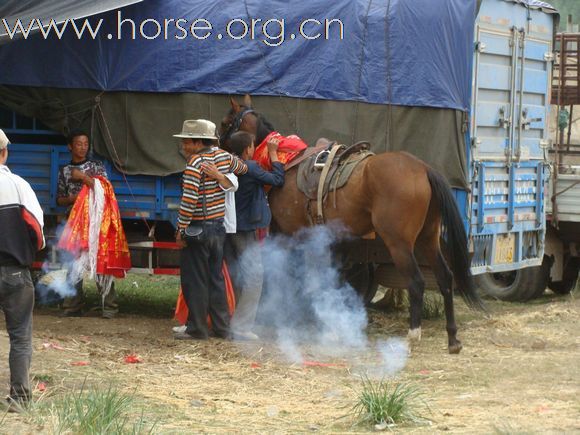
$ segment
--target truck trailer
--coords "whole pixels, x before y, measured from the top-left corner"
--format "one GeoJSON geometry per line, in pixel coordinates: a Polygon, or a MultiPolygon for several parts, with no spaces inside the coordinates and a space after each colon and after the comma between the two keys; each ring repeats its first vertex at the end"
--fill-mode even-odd
{"type": "MultiPolygon", "coordinates": [[[[227,29],[234,16],[237,26],[256,25],[252,34],[237,33],[238,39],[209,36],[206,40],[137,39],[100,36],[82,39],[69,34],[59,39],[38,34],[0,44],[0,61],[9,62],[17,53],[27,65],[0,71],[0,103],[4,108],[1,125],[13,140],[10,166],[33,184],[48,218],[50,234],[55,232],[64,210],[55,205],[57,169],[68,161],[68,151],[60,134],[80,126],[91,133],[95,154],[104,161],[116,191],[136,271],[151,273],[178,273],[178,253],[172,241],[180,195],[180,172],[185,165],[171,136],[186,118],[209,118],[218,124],[228,108],[229,95],[251,93],[256,110],[265,114],[282,134],[297,134],[311,144],[323,136],[347,144],[366,139],[376,152],[403,150],[413,153],[444,174],[452,185],[469,237],[472,271],[483,291],[499,299],[524,300],[540,294],[539,270],[546,270],[547,241],[546,204],[552,172],[548,131],[551,77],[557,10],[537,0],[444,0],[445,7],[428,0],[406,0],[315,2],[290,7],[275,1],[242,5],[224,1],[219,9],[199,1],[147,1],[90,17],[113,37],[121,22],[161,21],[166,14],[182,16],[194,10],[216,29],[227,29]],[[265,24],[267,16],[269,25],[284,30],[275,41],[265,24]],[[289,38],[288,29],[302,31],[289,38]]],[[[404,287],[380,239],[360,239],[339,250],[351,282],[369,301],[379,284],[391,288],[404,287]]],[[[432,274],[425,269],[426,285],[436,287],[432,274]]],[[[46,252],[47,260],[56,260],[56,252],[46,252]]]]}

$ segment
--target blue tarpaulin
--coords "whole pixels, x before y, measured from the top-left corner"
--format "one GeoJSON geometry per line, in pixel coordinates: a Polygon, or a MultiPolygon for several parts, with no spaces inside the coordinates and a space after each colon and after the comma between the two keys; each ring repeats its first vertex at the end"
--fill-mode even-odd
{"type": "MultiPolygon", "coordinates": [[[[79,40],[70,22],[61,40],[53,34],[45,40],[41,32],[0,46],[0,84],[29,86],[90,89],[109,91],[173,92],[236,94],[248,92],[257,95],[282,96],[449,108],[467,110],[469,106],[473,36],[476,1],[458,0],[315,0],[295,2],[276,0],[215,1],[187,0],[146,0],[141,3],[90,17],[93,29],[102,21],[95,40],[87,32],[79,40]],[[189,28],[197,18],[211,22],[211,31],[204,21],[197,21],[195,38],[189,28]],[[329,20],[328,34],[325,38],[325,20],[329,20]],[[136,38],[132,39],[132,23],[135,23],[136,38]],[[265,30],[262,25],[269,19],[279,20],[269,22],[265,30]],[[119,27],[119,19],[126,21],[119,27]],[[198,39],[207,34],[207,39],[198,39]]],[[[80,29],[82,20],[74,21],[80,29]]]]}

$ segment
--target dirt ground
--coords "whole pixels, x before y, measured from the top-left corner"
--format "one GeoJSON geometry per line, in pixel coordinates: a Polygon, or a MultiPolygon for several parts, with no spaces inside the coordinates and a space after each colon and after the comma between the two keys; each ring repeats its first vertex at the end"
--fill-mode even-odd
{"type": "MultiPolygon", "coordinates": [[[[109,321],[97,317],[59,318],[54,310],[38,311],[35,318],[32,376],[47,380],[47,391],[65,391],[83,382],[96,383],[114,382],[125,390],[134,392],[147,417],[157,419],[154,433],[295,433],[299,432],[354,433],[373,431],[373,426],[353,426],[353,418],[345,416],[356,401],[360,380],[354,359],[317,361],[331,365],[323,367],[285,363],[273,342],[242,345],[217,339],[201,342],[180,342],[173,339],[170,331],[172,320],[125,315],[109,321]],[[127,364],[123,359],[130,354],[137,354],[141,363],[127,364]],[[83,366],[72,365],[79,362],[89,362],[83,366]]],[[[456,300],[459,334],[465,348],[459,356],[446,353],[446,336],[443,319],[424,321],[422,342],[412,348],[406,365],[396,379],[412,382],[419,386],[430,409],[431,424],[427,426],[408,425],[396,428],[397,432],[428,433],[449,431],[455,433],[580,433],[580,300],[579,296],[557,297],[547,293],[542,299],[530,304],[488,302],[493,313],[490,318],[469,311],[460,300],[456,300]]],[[[407,314],[370,312],[369,339],[374,340],[406,335],[407,314]]],[[[0,433],[27,433],[50,432],[47,428],[31,422],[29,417],[10,414],[5,416],[0,433]]],[[[0,332],[0,386],[7,388],[9,375],[7,367],[8,338],[3,328],[0,332]]]]}

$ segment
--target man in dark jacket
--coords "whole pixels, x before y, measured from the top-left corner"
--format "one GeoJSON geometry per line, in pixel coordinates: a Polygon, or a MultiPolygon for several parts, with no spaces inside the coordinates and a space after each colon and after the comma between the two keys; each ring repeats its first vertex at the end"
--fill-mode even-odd
{"type": "Polygon", "coordinates": [[[232,135],[229,145],[233,153],[245,161],[248,167],[248,173],[239,177],[239,186],[235,196],[236,202],[236,208],[237,230],[235,234],[228,235],[226,245],[227,261],[232,267],[232,278],[236,291],[240,294],[236,310],[231,322],[232,338],[240,340],[255,340],[259,337],[252,331],[262,290],[263,276],[263,270],[258,241],[256,237],[256,230],[269,228],[271,218],[271,213],[267,200],[264,186],[269,185],[278,187],[284,185],[284,167],[278,160],[277,154],[278,142],[274,139],[267,144],[272,167],[271,172],[262,169],[256,161],[252,160],[255,148],[253,136],[245,132],[239,132],[232,135]]]}
{"type": "Polygon", "coordinates": [[[27,182],[10,171],[6,165],[9,142],[4,132],[0,129],[0,306],[4,312],[10,343],[9,365],[10,369],[10,392],[7,403],[2,405],[10,411],[18,411],[30,401],[31,393],[29,382],[29,371],[32,353],[32,313],[34,302],[34,289],[29,270],[37,251],[43,249],[45,245],[43,230],[43,213],[35,193],[27,182]]]}

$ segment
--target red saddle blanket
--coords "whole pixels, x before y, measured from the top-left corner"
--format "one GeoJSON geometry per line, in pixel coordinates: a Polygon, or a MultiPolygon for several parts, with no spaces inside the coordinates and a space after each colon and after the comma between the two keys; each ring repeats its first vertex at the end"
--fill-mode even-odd
{"type": "Polygon", "coordinates": [[[309,146],[299,137],[295,135],[285,136],[280,135],[278,132],[271,132],[256,148],[253,158],[264,169],[268,171],[272,170],[271,163],[268,152],[267,143],[270,139],[275,138],[279,139],[279,144],[277,153],[279,161],[284,165],[288,163],[298,156],[298,154],[309,146]]]}

